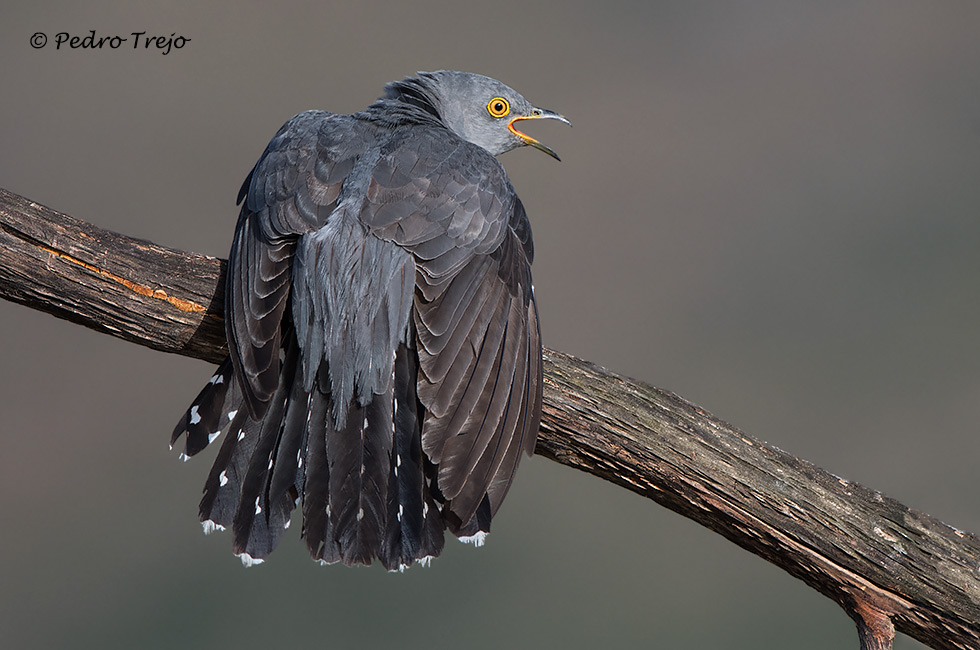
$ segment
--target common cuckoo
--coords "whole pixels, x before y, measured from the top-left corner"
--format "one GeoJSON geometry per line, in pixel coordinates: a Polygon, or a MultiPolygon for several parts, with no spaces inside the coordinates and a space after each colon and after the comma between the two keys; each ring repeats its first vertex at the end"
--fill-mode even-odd
{"type": "Polygon", "coordinates": [[[387,569],[402,569],[440,554],[446,528],[461,540],[481,544],[512,482],[521,457],[533,451],[541,414],[542,368],[540,333],[530,273],[533,251],[529,221],[497,155],[527,144],[558,158],[551,149],[517,129],[521,120],[566,118],[534,106],[508,86],[482,75],[440,70],[388,84],[381,99],[351,116],[311,110],[291,118],[272,139],[240,189],[241,209],[229,257],[225,293],[225,322],[229,354],[173,431],[172,444],[185,434],[183,458],[193,456],[224,433],[199,509],[205,531],[231,528],[235,552],[247,565],[263,561],[289,526],[292,509],[302,504],[302,534],[314,559],[327,563],[368,564],[376,557],[387,569]]]}

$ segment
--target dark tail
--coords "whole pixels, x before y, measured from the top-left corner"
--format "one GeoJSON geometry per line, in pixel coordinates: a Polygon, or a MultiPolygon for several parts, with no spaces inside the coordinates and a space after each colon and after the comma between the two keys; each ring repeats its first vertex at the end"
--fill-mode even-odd
{"type": "MultiPolygon", "coordinates": [[[[313,558],[325,563],[370,564],[377,557],[388,570],[398,570],[438,555],[443,547],[445,526],[436,482],[436,468],[426,460],[421,447],[422,408],[416,394],[417,356],[402,344],[395,353],[394,380],[386,394],[374,396],[370,404],[350,404],[344,426],[335,426],[326,364],[320,370],[310,392],[304,389],[296,337],[290,332],[284,345],[279,386],[262,420],[251,420],[229,358],[223,363],[174,429],[171,445],[186,433],[183,457],[194,456],[223,433],[224,437],[205,487],[199,515],[206,531],[232,529],[235,553],[247,564],[259,563],[273,550],[290,523],[291,511],[302,501],[303,535],[313,558]]],[[[489,529],[489,508],[485,520],[462,527],[450,521],[455,533],[472,535],[489,529]]]]}

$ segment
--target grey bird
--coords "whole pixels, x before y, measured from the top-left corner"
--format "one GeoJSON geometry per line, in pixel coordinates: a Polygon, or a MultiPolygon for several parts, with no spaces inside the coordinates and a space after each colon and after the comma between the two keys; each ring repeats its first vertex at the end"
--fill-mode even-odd
{"type": "Polygon", "coordinates": [[[529,221],[497,155],[527,144],[558,158],[552,150],[517,129],[519,120],[566,118],[533,106],[514,90],[492,78],[458,71],[437,71],[391,83],[377,102],[353,116],[313,110],[296,115],[278,131],[245,181],[239,195],[241,210],[226,270],[225,319],[229,355],[176,426],[171,445],[186,433],[183,458],[193,456],[224,433],[199,509],[205,531],[232,528],[235,552],[247,564],[261,562],[276,546],[295,506],[302,504],[302,534],[313,558],[324,563],[369,564],[376,558],[391,571],[427,561],[442,551],[446,529],[463,541],[481,544],[510,486],[522,455],[533,453],[541,414],[542,368],[540,333],[530,274],[533,250],[529,221]]]}

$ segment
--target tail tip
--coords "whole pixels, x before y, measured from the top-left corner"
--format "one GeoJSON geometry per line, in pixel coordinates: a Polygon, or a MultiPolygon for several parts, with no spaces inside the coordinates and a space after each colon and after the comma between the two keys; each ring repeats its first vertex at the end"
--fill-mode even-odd
{"type": "Polygon", "coordinates": [[[235,555],[239,557],[245,567],[250,567],[258,565],[264,563],[265,560],[262,558],[254,558],[245,552],[235,555]]]}
{"type": "Polygon", "coordinates": [[[462,536],[458,538],[461,543],[472,544],[476,547],[480,547],[484,545],[486,537],[488,533],[484,531],[479,531],[469,536],[462,536]]]}
{"type": "Polygon", "coordinates": [[[201,521],[204,534],[208,535],[216,531],[224,531],[225,527],[209,519],[202,522],[201,521]]]}

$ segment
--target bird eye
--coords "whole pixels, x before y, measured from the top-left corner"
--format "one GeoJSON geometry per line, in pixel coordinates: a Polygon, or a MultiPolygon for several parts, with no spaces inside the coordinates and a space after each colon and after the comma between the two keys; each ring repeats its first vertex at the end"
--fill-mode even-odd
{"type": "Polygon", "coordinates": [[[501,97],[497,97],[489,101],[487,108],[490,115],[495,118],[500,118],[505,116],[509,113],[510,109],[508,101],[501,97]]]}

